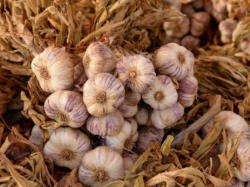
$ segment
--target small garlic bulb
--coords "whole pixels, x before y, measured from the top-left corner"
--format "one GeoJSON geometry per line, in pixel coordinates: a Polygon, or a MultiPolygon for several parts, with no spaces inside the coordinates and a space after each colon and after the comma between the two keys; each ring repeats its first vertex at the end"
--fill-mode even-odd
{"type": "Polygon", "coordinates": [[[188,17],[181,17],[178,21],[164,22],[163,27],[167,36],[176,38],[180,38],[187,34],[189,31],[190,25],[190,21],[188,17]]]}
{"type": "Polygon", "coordinates": [[[137,128],[138,126],[136,121],[132,118],[129,118],[125,120],[123,127],[120,133],[116,136],[111,137],[107,136],[104,138],[103,143],[105,145],[110,147],[120,153],[122,153],[124,149],[128,151],[132,150],[133,147],[138,138],[138,133],[137,128]]]}
{"type": "Polygon", "coordinates": [[[174,125],[184,114],[184,108],[178,101],[175,105],[169,108],[167,108],[163,110],[153,110],[151,117],[152,122],[155,127],[159,129],[163,129],[167,127],[169,128],[170,127],[174,125]]]}
{"type": "Polygon", "coordinates": [[[90,78],[100,73],[111,73],[114,68],[116,67],[117,61],[116,57],[115,56],[111,50],[104,44],[100,42],[92,42],[88,47],[83,57],[83,63],[86,75],[90,78]]]}
{"type": "Polygon", "coordinates": [[[196,12],[198,13],[194,13],[191,18],[191,29],[190,31],[193,36],[200,36],[205,33],[206,30],[210,22],[211,17],[209,16],[211,15],[206,12],[196,12]]]}
{"type": "Polygon", "coordinates": [[[77,128],[83,126],[88,116],[87,110],[85,105],[83,102],[81,94],[78,93],[73,91],[61,90],[62,91],[57,91],[53,93],[47,98],[45,102],[44,107],[45,112],[49,118],[53,119],[65,126],[69,126],[73,128],[77,128]]]}
{"type": "Polygon", "coordinates": [[[100,117],[96,117],[92,116],[88,118],[86,125],[88,131],[95,135],[98,135],[103,137],[106,136],[115,136],[119,134],[122,129],[124,123],[124,119],[122,115],[119,111],[120,110],[117,110],[113,112],[100,117]]]}
{"type": "Polygon", "coordinates": [[[120,80],[116,79],[113,75],[106,73],[101,73],[89,79],[88,79],[83,88],[83,100],[86,105],[88,112],[92,115],[96,117],[99,117],[109,113],[113,112],[123,103],[124,99],[125,90],[120,80]]]}
{"type": "Polygon", "coordinates": [[[138,158],[138,155],[137,154],[127,153],[127,152],[123,154],[124,165],[125,173],[126,174],[128,174],[134,165],[138,158]]]}
{"type": "Polygon", "coordinates": [[[220,22],[219,24],[219,28],[221,35],[221,41],[226,44],[227,43],[231,43],[232,41],[232,36],[233,32],[235,29],[237,25],[237,21],[235,20],[229,19],[229,18],[225,20],[220,22]]]}
{"type": "Polygon", "coordinates": [[[178,102],[182,104],[182,106],[187,107],[191,106],[193,103],[197,95],[198,86],[198,82],[196,78],[193,76],[187,76],[187,77],[180,81],[179,83],[178,98],[178,102]]]}
{"type": "Polygon", "coordinates": [[[125,103],[123,103],[119,108],[119,109],[122,114],[124,118],[130,118],[136,115],[137,111],[138,111],[138,107],[137,105],[133,106],[128,105],[125,103]]]}
{"type": "Polygon", "coordinates": [[[150,111],[148,110],[150,109],[145,106],[141,106],[143,107],[139,107],[138,111],[135,116],[136,122],[137,120],[138,125],[146,125],[149,119],[150,114],[149,113],[150,111]]]}
{"type": "Polygon", "coordinates": [[[170,78],[164,75],[158,75],[156,79],[152,86],[150,87],[149,91],[143,94],[142,95],[143,101],[151,106],[152,108],[162,110],[172,106],[177,102],[178,96],[176,89],[176,87],[170,78]]]}
{"type": "Polygon", "coordinates": [[[117,68],[118,78],[122,81],[124,85],[129,87],[130,88],[135,92],[142,93],[146,92],[153,83],[156,77],[154,67],[151,61],[141,55],[136,55],[132,56],[128,56],[121,58],[117,65],[117,68]]]}
{"type": "Polygon", "coordinates": [[[91,149],[91,146],[89,138],[83,133],[81,131],[67,127],[68,128],[62,128],[62,127],[54,130],[51,136],[49,141],[45,144],[44,148],[44,152],[47,157],[52,158],[56,165],[69,168],[70,169],[78,168],[80,166],[82,158],[85,154],[85,153],[91,149]]]}
{"type": "Polygon", "coordinates": [[[136,145],[137,150],[141,153],[145,151],[148,148],[151,141],[155,141],[160,144],[162,142],[164,135],[164,130],[158,129],[153,126],[143,126],[139,131],[139,137],[137,143],[137,147],[136,145]]]}
{"type": "Polygon", "coordinates": [[[240,50],[249,54],[250,54],[250,43],[249,39],[244,39],[246,40],[242,40],[239,45],[240,50]]]}
{"type": "Polygon", "coordinates": [[[189,71],[193,68],[194,62],[194,55],[189,51],[185,48],[174,43],[170,43],[163,46],[156,52],[155,67],[157,71],[160,75],[166,75],[170,77],[175,78],[178,80],[181,80],[186,77],[189,71]]]}
{"type": "MultiPolygon", "coordinates": [[[[77,64],[77,62],[71,58],[69,54],[65,51],[65,48],[48,47],[41,53],[35,56],[35,57],[32,61],[31,68],[34,73],[36,76],[42,89],[46,92],[52,93],[58,90],[64,90],[72,88],[76,78],[75,73],[75,69],[74,69],[77,64]]],[[[78,76],[81,73],[77,72],[78,76]]]]}
{"type": "Polygon", "coordinates": [[[131,106],[136,106],[139,102],[141,99],[141,94],[133,91],[129,89],[126,89],[125,94],[125,98],[124,103],[126,103],[126,105],[131,106]]]}
{"type": "Polygon", "coordinates": [[[182,38],[180,43],[181,45],[182,46],[188,49],[189,50],[193,51],[193,50],[197,49],[200,44],[200,39],[197,37],[195,37],[191,35],[188,35],[182,38]]]}
{"type": "Polygon", "coordinates": [[[124,162],[122,156],[118,153],[110,148],[106,146],[101,146],[92,150],[85,154],[85,155],[82,160],[82,163],[79,169],[79,173],[78,173],[80,181],[84,184],[93,187],[99,187],[104,185],[115,180],[121,179],[124,175],[124,162]]]}
{"type": "MultiPolygon", "coordinates": [[[[45,142],[42,132],[42,131],[38,125],[35,125],[32,129],[31,134],[29,138],[29,141],[36,145],[37,147],[42,148],[43,148],[43,145],[45,142]]],[[[53,131],[53,129],[49,129],[48,131],[49,133],[49,135],[50,137],[53,131]]]]}

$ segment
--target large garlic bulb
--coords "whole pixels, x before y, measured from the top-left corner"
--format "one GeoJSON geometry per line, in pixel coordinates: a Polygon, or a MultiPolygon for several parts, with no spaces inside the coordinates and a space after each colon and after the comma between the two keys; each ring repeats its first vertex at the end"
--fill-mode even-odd
{"type": "Polygon", "coordinates": [[[79,130],[75,129],[72,129],[68,127],[66,128],[62,128],[62,127],[53,131],[49,141],[45,144],[44,148],[44,152],[47,157],[52,158],[56,165],[66,167],[72,169],[77,168],[80,166],[82,158],[85,154],[85,153],[91,149],[91,146],[89,138],[83,133],[79,130]]]}
{"type": "Polygon", "coordinates": [[[135,55],[133,56],[127,56],[122,58],[118,61],[117,68],[118,78],[122,81],[124,85],[130,88],[135,92],[142,93],[146,92],[153,83],[156,77],[154,67],[151,61],[141,55],[135,55]]]}
{"type": "Polygon", "coordinates": [[[175,124],[184,114],[184,108],[178,101],[176,104],[171,107],[167,108],[163,110],[153,110],[151,117],[151,120],[154,126],[159,129],[163,129],[167,127],[169,128],[175,124]]]}
{"type": "Polygon", "coordinates": [[[172,106],[177,102],[178,96],[176,89],[176,87],[170,78],[164,75],[158,75],[154,83],[150,88],[149,91],[141,95],[145,103],[149,104],[152,108],[162,110],[172,106]]]}
{"type": "Polygon", "coordinates": [[[125,90],[123,85],[120,80],[116,79],[113,75],[106,73],[101,73],[89,79],[88,80],[85,84],[83,88],[83,99],[89,113],[94,116],[99,117],[109,113],[113,112],[123,103],[124,99],[125,90]]]}
{"type": "Polygon", "coordinates": [[[78,93],[73,91],[60,90],[62,91],[57,91],[51,94],[46,100],[44,106],[45,112],[50,118],[55,120],[65,126],[69,126],[73,128],[78,128],[82,126],[85,122],[88,116],[88,113],[85,105],[82,99],[82,95],[78,93]]]}
{"type": "Polygon", "coordinates": [[[100,117],[95,117],[93,116],[89,117],[86,124],[88,131],[95,135],[98,135],[103,137],[106,136],[115,136],[119,134],[122,129],[124,123],[124,119],[120,111],[118,110],[100,117]]]}
{"type": "Polygon", "coordinates": [[[194,55],[189,51],[185,48],[174,43],[168,43],[160,48],[156,53],[155,61],[154,64],[157,72],[161,75],[166,75],[170,77],[175,78],[178,80],[181,80],[186,77],[189,72],[193,68],[194,62],[194,55]]]}
{"type": "Polygon", "coordinates": [[[75,67],[78,63],[78,61],[74,60],[65,50],[65,48],[48,47],[41,53],[35,56],[35,57],[32,61],[31,68],[34,73],[35,74],[42,89],[46,92],[52,93],[58,90],[62,90],[71,89],[76,79],[80,76],[82,72],[76,71],[75,73],[75,67]]]}
{"type": "Polygon", "coordinates": [[[90,78],[100,73],[111,73],[114,68],[116,67],[117,61],[116,57],[115,56],[111,50],[104,44],[100,42],[92,42],[88,47],[83,57],[83,63],[86,75],[90,78]]]}
{"type": "Polygon", "coordinates": [[[106,146],[100,146],[93,150],[86,153],[82,160],[82,163],[79,169],[79,173],[78,173],[80,181],[84,184],[93,187],[99,187],[104,185],[115,180],[117,180],[123,177],[124,177],[124,162],[122,156],[118,153],[110,148],[106,146]]]}

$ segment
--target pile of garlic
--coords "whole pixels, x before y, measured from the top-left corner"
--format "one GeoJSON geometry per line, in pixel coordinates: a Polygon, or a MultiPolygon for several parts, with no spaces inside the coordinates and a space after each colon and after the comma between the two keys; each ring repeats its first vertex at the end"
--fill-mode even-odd
{"type": "Polygon", "coordinates": [[[50,94],[44,104],[44,110],[48,118],[57,122],[59,128],[49,131],[49,140],[45,142],[40,128],[35,125],[29,140],[41,148],[46,156],[53,159],[56,165],[72,169],[79,168],[79,179],[84,184],[92,186],[98,186],[123,177],[129,171],[139,155],[147,148],[151,140],[161,143],[164,135],[164,129],[172,127],[184,114],[184,108],[191,106],[196,98],[198,83],[193,74],[194,58],[193,54],[185,48],[174,43],[170,43],[157,50],[152,61],[142,55],[121,56],[117,57],[107,46],[100,42],[94,42],[89,45],[80,63],[73,55],[67,53],[64,48],[49,47],[35,57],[32,62],[32,69],[42,89],[50,94]],[[81,130],[86,127],[91,134],[99,136],[101,140],[98,147],[93,147],[91,139],[81,130]]]}

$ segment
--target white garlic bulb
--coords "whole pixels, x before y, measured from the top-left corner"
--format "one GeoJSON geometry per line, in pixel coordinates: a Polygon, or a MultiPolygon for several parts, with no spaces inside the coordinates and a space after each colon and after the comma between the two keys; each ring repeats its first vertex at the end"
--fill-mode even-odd
{"type": "Polygon", "coordinates": [[[123,156],[124,164],[125,174],[128,174],[134,165],[138,158],[138,155],[136,154],[128,153],[124,153],[123,156]]]}
{"type": "Polygon", "coordinates": [[[116,79],[113,75],[106,73],[101,73],[89,79],[88,80],[84,85],[83,90],[83,100],[86,105],[88,112],[92,115],[96,117],[99,117],[106,114],[113,112],[123,103],[124,99],[125,90],[123,85],[120,80],[116,79]]]}
{"type": "Polygon", "coordinates": [[[136,55],[132,56],[128,56],[121,58],[118,62],[116,69],[118,74],[118,78],[122,81],[125,86],[127,86],[135,92],[142,93],[146,92],[153,83],[156,77],[154,67],[151,61],[141,55],[136,55]]]}
{"type": "Polygon", "coordinates": [[[184,107],[188,107],[192,105],[197,95],[198,86],[198,82],[196,78],[193,76],[187,76],[187,77],[180,81],[179,83],[178,98],[178,102],[180,102],[184,107]]]}
{"type": "Polygon", "coordinates": [[[194,62],[194,55],[189,51],[185,48],[174,43],[170,43],[161,47],[156,53],[155,61],[154,64],[157,71],[160,75],[166,75],[170,77],[175,78],[178,80],[181,80],[186,77],[189,71],[193,68],[194,62]]]}
{"type": "Polygon", "coordinates": [[[181,38],[189,32],[190,25],[190,21],[188,17],[181,17],[179,20],[175,21],[168,22],[164,22],[163,27],[167,36],[177,38],[181,38]]]}
{"type": "Polygon", "coordinates": [[[152,86],[150,88],[147,93],[142,94],[143,101],[148,104],[153,108],[156,109],[161,109],[159,110],[165,109],[172,106],[177,102],[178,96],[177,92],[176,87],[170,78],[164,75],[158,75],[156,79],[152,86]]]}
{"type": "Polygon", "coordinates": [[[77,61],[72,59],[69,54],[65,51],[65,48],[48,47],[41,53],[35,56],[36,57],[32,60],[31,67],[32,70],[36,76],[42,89],[46,92],[52,93],[58,90],[64,90],[72,88],[74,83],[77,78],[76,74],[79,76],[80,74],[78,70],[75,75],[75,67],[78,63],[77,61]]]}
{"type": "Polygon", "coordinates": [[[92,116],[88,118],[86,125],[88,131],[95,135],[98,135],[103,137],[106,136],[115,136],[119,134],[122,128],[124,123],[124,119],[122,115],[119,111],[120,110],[116,110],[116,111],[100,117],[96,117],[92,116]]]}
{"type": "Polygon", "coordinates": [[[141,106],[143,107],[139,107],[138,111],[135,116],[136,122],[137,120],[138,125],[146,125],[149,119],[150,114],[149,113],[149,108],[145,107],[147,106],[141,106]]]}
{"type": "Polygon", "coordinates": [[[110,148],[106,146],[101,146],[92,150],[85,154],[85,155],[82,160],[82,163],[79,169],[79,173],[78,173],[80,181],[84,184],[93,187],[99,187],[115,180],[117,180],[123,177],[124,177],[124,162],[122,156],[118,153],[110,148]]]}
{"type": "Polygon", "coordinates": [[[65,126],[69,126],[73,128],[77,128],[83,126],[88,116],[88,113],[85,105],[82,99],[82,95],[78,93],[73,91],[61,90],[62,91],[57,91],[53,93],[47,98],[45,102],[44,107],[45,112],[49,118],[53,119],[65,126]]]}
{"type": "Polygon", "coordinates": [[[111,50],[104,44],[100,42],[92,42],[88,47],[83,57],[83,63],[86,75],[90,78],[100,73],[111,73],[114,68],[116,67],[117,61],[117,60],[115,56],[111,50]]]}
{"type": "Polygon", "coordinates": [[[110,147],[120,153],[122,153],[124,149],[129,151],[132,150],[133,147],[138,138],[138,133],[137,128],[138,126],[136,121],[132,118],[129,118],[125,120],[123,127],[120,133],[116,136],[111,137],[107,136],[103,139],[103,144],[110,147]]]}
{"type": "Polygon", "coordinates": [[[197,12],[193,14],[192,13],[191,22],[191,27],[190,31],[193,36],[200,36],[205,33],[206,30],[210,22],[211,16],[206,12],[197,12]]]}
{"type": "MultiPolygon", "coordinates": [[[[42,131],[38,125],[35,125],[32,129],[31,134],[29,138],[29,141],[36,145],[37,147],[42,148],[43,148],[43,145],[45,142],[42,132],[42,131]]],[[[53,131],[53,129],[49,129],[48,131],[50,137],[53,131]]]]}
{"type": "Polygon", "coordinates": [[[237,21],[235,20],[229,19],[229,18],[225,20],[220,22],[219,25],[219,30],[221,34],[221,41],[226,44],[227,43],[231,43],[232,41],[232,36],[233,32],[235,29],[237,25],[237,21]]]}
{"type": "Polygon", "coordinates": [[[123,103],[119,108],[119,109],[122,114],[124,118],[130,118],[136,115],[137,111],[138,111],[138,107],[137,105],[133,106],[128,105],[127,103],[123,103]]]}
{"type": "Polygon", "coordinates": [[[176,104],[171,107],[167,108],[163,110],[153,110],[151,117],[151,120],[154,126],[159,129],[163,129],[167,127],[169,128],[170,127],[174,125],[184,114],[184,108],[178,101],[176,104]]]}
{"type": "Polygon", "coordinates": [[[51,136],[49,141],[45,144],[44,148],[44,152],[47,157],[52,158],[56,165],[66,167],[72,169],[77,168],[80,166],[82,158],[85,154],[85,153],[91,149],[91,146],[89,138],[83,133],[80,131],[76,129],[72,129],[68,127],[66,128],[62,128],[62,127],[54,130],[51,136]]]}
{"type": "Polygon", "coordinates": [[[164,130],[155,128],[154,126],[143,126],[139,131],[139,137],[137,142],[137,146],[136,147],[139,152],[144,152],[148,148],[151,141],[154,141],[160,144],[162,142],[164,135],[164,130]]]}

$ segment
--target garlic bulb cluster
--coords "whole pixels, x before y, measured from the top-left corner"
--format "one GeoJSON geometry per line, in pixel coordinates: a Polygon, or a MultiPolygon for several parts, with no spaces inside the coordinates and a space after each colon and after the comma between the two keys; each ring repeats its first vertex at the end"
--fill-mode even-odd
{"type": "Polygon", "coordinates": [[[227,19],[225,20],[220,22],[219,24],[219,28],[221,35],[221,41],[226,44],[227,43],[231,43],[232,41],[232,36],[233,32],[235,29],[237,25],[237,21],[232,19],[227,19]]]}
{"type": "Polygon", "coordinates": [[[124,177],[124,161],[121,155],[107,146],[100,146],[86,153],[83,158],[79,169],[79,173],[78,173],[80,181],[84,184],[93,187],[99,187],[104,185],[115,180],[117,180],[123,177],[124,177]]]}
{"type": "Polygon", "coordinates": [[[79,130],[76,129],[72,129],[68,127],[66,128],[61,127],[56,129],[55,129],[51,135],[50,140],[45,144],[44,148],[44,152],[47,157],[52,158],[54,162],[56,165],[66,167],[72,169],[77,168],[80,166],[82,158],[85,154],[87,152],[91,149],[91,146],[89,138],[83,133],[79,130]]]}

